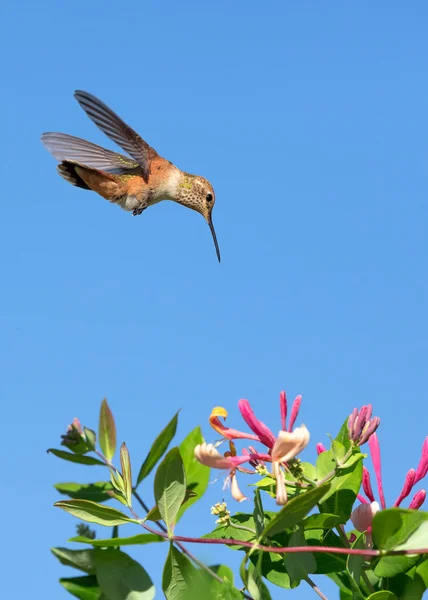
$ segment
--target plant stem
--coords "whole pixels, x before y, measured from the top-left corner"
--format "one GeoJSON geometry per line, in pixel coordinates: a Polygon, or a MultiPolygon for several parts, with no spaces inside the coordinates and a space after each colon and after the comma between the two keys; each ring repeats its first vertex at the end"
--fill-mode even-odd
{"type": "Polygon", "coordinates": [[[328,597],[324,595],[312,579],[308,576],[305,579],[305,580],[312,588],[318,596],[324,600],[328,600],[328,597]]]}
{"type": "MultiPolygon", "coordinates": [[[[208,573],[219,582],[223,584],[224,582],[222,578],[190,552],[180,541],[171,540],[190,560],[208,573]]],[[[139,521],[141,526],[147,530],[166,539],[169,539],[169,535],[166,527],[162,522],[158,521],[155,522],[156,524],[162,532],[161,533],[143,523],[132,507],[129,508],[135,519],[139,521]]],[[[134,496],[146,513],[150,510],[135,488],[133,488],[132,492],[134,496]]],[[[103,454],[97,450],[95,452],[100,459],[109,467],[116,470],[113,464],[105,458],[103,454]]],[[[244,597],[248,600],[253,600],[252,597],[243,592],[244,597]]]]}
{"type": "Polygon", "coordinates": [[[368,578],[367,573],[366,573],[363,568],[362,573],[362,577],[366,585],[370,592],[370,593],[374,593],[376,591],[374,587],[368,578]]]}

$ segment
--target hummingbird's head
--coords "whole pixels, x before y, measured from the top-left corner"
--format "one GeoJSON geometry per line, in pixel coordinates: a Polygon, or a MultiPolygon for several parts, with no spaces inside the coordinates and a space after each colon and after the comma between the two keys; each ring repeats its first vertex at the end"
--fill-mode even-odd
{"type": "Polygon", "coordinates": [[[183,173],[182,179],[179,185],[179,202],[203,215],[209,226],[212,234],[218,259],[220,263],[220,253],[215,231],[212,220],[212,212],[215,202],[215,195],[214,190],[210,182],[204,178],[199,176],[183,173]]]}

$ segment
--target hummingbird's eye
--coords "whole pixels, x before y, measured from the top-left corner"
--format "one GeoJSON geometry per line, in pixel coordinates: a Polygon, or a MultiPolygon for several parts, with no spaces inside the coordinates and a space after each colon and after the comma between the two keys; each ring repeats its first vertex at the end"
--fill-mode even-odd
{"type": "Polygon", "coordinates": [[[213,198],[212,194],[210,193],[208,193],[206,197],[207,202],[212,202],[213,198]]]}

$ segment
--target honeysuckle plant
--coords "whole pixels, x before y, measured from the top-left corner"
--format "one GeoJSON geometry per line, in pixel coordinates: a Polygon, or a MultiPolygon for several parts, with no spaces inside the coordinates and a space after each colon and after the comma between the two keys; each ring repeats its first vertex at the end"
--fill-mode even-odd
{"type": "Polygon", "coordinates": [[[379,441],[376,434],[381,419],[372,416],[372,405],[353,410],[328,448],[322,443],[311,443],[310,425],[297,424],[302,396],[293,401],[287,426],[288,404],[286,394],[281,392],[279,402],[279,427],[273,431],[258,418],[247,400],[240,400],[237,405],[248,429],[243,431],[226,426],[227,409],[215,406],[208,420],[217,437],[206,442],[197,426],[176,446],[169,448],[176,433],[178,412],[169,422],[154,441],[140,467],[136,469],[124,441],[117,450],[115,420],[106,399],[101,404],[98,435],[75,419],[61,438],[64,449],[49,449],[50,453],[63,460],[87,466],[103,466],[106,470],[106,480],[89,483],[57,483],[54,488],[65,497],[54,504],[78,518],[77,535],[68,540],[74,546],[51,548],[59,562],[82,571],[80,576],[60,578],[60,583],[72,595],[83,600],[147,600],[164,595],[168,600],[237,599],[269,600],[277,587],[290,591],[300,585],[307,585],[307,596],[327,597],[322,590],[322,574],[339,586],[341,600],[392,600],[403,598],[419,600],[428,586],[428,513],[421,511],[426,495],[422,483],[428,471],[428,437],[424,441],[418,467],[408,470],[403,487],[392,507],[387,509],[382,481],[379,441]],[[180,517],[197,501],[202,502],[210,479],[215,486],[220,478],[218,503],[205,509],[211,511],[214,529],[195,538],[178,533],[180,517]],[[144,546],[158,543],[165,544],[165,561],[162,577],[162,591],[157,591],[146,569],[123,549],[128,546],[144,546]],[[242,554],[239,576],[226,565],[207,565],[197,557],[197,547],[202,544],[225,546],[242,554]],[[377,485],[377,501],[366,462],[370,453],[377,485]],[[119,526],[131,523],[136,529],[132,536],[120,537],[119,526]],[[303,451],[313,462],[302,461],[300,455],[303,451]],[[408,509],[401,504],[412,494],[408,509]],[[361,449],[368,445],[369,455],[361,449]]]}

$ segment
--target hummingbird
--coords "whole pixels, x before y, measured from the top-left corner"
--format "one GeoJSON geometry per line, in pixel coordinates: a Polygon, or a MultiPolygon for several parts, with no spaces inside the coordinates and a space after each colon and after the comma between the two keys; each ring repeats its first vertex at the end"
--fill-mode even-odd
{"type": "Polygon", "coordinates": [[[91,120],[112,140],[126,152],[128,156],[117,153],[80,138],[62,133],[44,133],[41,137],[42,143],[59,163],[57,167],[59,175],[74,186],[95,192],[107,200],[130,212],[135,216],[140,214],[149,207],[163,200],[170,200],[201,213],[210,227],[219,263],[220,253],[212,218],[212,213],[215,202],[215,195],[213,187],[209,181],[203,177],[182,171],[170,161],[163,158],[129,126],[105,104],[90,93],[78,90],[73,95],[91,120]]]}

